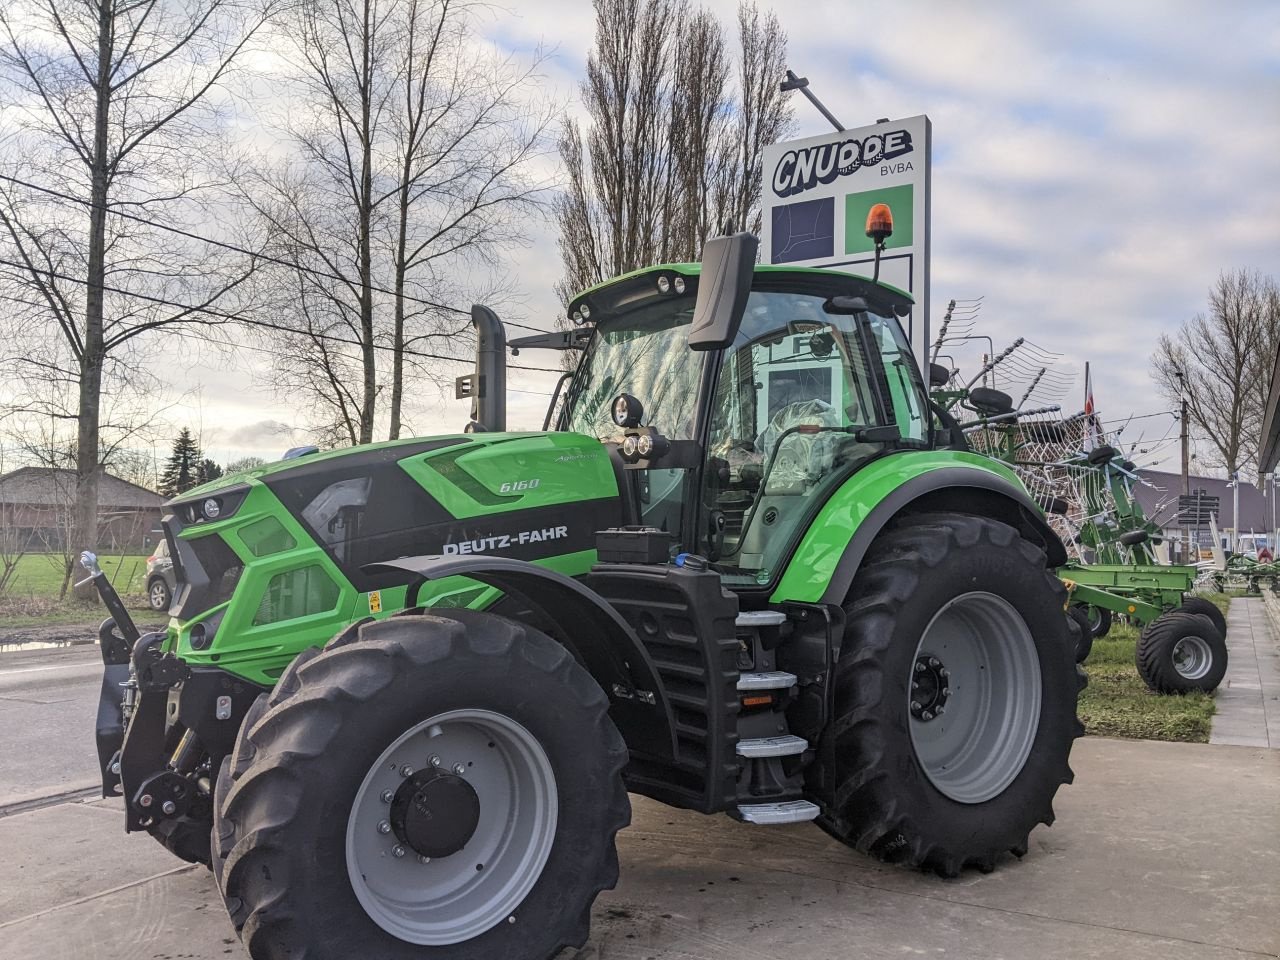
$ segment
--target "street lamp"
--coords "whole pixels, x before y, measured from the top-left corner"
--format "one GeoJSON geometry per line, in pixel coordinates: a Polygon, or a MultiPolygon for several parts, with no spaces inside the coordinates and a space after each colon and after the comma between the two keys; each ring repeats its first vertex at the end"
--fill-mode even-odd
{"type": "Polygon", "coordinates": [[[780,83],[780,92],[788,92],[794,90],[799,90],[822,114],[834,127],[837,131],[842,132],[846,129],[808,87],[810,81],[806,78],[798,76],[789,68],[786,72],[786,79],[780,83]]]}

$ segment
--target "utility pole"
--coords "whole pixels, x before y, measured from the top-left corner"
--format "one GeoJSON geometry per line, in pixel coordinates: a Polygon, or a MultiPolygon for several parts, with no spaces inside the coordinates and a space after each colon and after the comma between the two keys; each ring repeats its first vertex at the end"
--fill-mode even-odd
{"type": "Polygon", "coordinates": [[[1188,419],[1188,405],[1183,375],[1179,369],[1176,374],[1179,382],[1180,408],[1179,418],[1180,422],[1181,459],[1182,494],[1189,495],[1189,463],[1190,457],[1188,419]]]}
{"type": "Polygon", "coordinates": [[[1240,538],[1239,517],[1239,490],[1240,482],[1238,469],[1232,473],[1233,503],[1233,511],[1232,540],[1230,549],[1233,554],[1238,552],[1240,538]]]}
{"type": "MultiPolygon", "coordinates": [[[[1189,464],[1190,454],[1189,447],[1188,406],[1185,383],[1181,370],[1175,367],[1175,371],[1179,382],[1180,410],[1179,416],[1180,424],[1182,495],[1189,496],[1189,464]]],[[[1197,528],[1197,539],[1194,556],[1188,548],[1186,561],[1190,563],[1193,556],[1198,560],[1199,540],[1199,533],[1197,528]]],[[[1190,528],[1184,528],[1184,539],[1189,549],[1190,528]]]]}

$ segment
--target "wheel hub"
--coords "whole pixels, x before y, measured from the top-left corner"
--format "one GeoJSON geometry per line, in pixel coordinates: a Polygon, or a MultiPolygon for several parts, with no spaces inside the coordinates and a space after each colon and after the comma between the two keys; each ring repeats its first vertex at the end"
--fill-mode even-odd
{"type": "Polygon", "coordinates": [[[949,683],[950,673],[939,658],[926,654],[921,654],[915,663],[911,689],[911,698],[910,711],[913,718],[923,722],[930,722],[945,712],[947,701],[951,694],[949,683]]]}
{"type": "Polygon", "coordinates": [[[397,838],[422,856],[434,859],[449,856],[463,849],[473,836],[480,818],[480,806],[477,793],[473,786],[461,777],[430,767],[413,774],[402,782],[391,803],[389,821],[397,838]]]}

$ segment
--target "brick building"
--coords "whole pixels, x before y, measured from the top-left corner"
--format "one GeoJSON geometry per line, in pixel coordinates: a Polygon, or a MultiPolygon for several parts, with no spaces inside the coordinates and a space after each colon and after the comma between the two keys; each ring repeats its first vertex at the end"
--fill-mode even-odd
{"type": "MultiPolygon", "coordinates": [[[[69,528],[75,486],[75,472],[68,470],[40,467],[23,467],[0,476],[0,527],[16,542],[34,550],[61,550],[69,528]]],[[[99,549],[111,552],[147,552],[156,540],[163,499],[159,494],[104,472],[99,485],[99,549]]]]}

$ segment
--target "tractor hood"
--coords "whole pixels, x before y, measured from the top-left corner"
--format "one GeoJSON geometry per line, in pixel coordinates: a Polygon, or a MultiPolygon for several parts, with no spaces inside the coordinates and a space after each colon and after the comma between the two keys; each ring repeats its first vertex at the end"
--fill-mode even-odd
{"type": "Polygon", "coordinates": [[[175,561],[178,584],[171,613],[189,631],[192,619],[205,619],[226,604],[222,630],[232,625],[239,636],[260,637],[264,646],[277,630],[298,629],[298,617],[332,628],[331,618],[358,616],[375,608],[369,592],[405,585],[409,576],[369,568],[402,557],[483,553],[543,564],[573,577],[587,572],[595,560],[595,533],[624,521],[610,449],[595,439],[569,432],[545,433],[475,433],[372,444],[265,465],[195,489],[169,503],[163,522],[175,561]]]}

